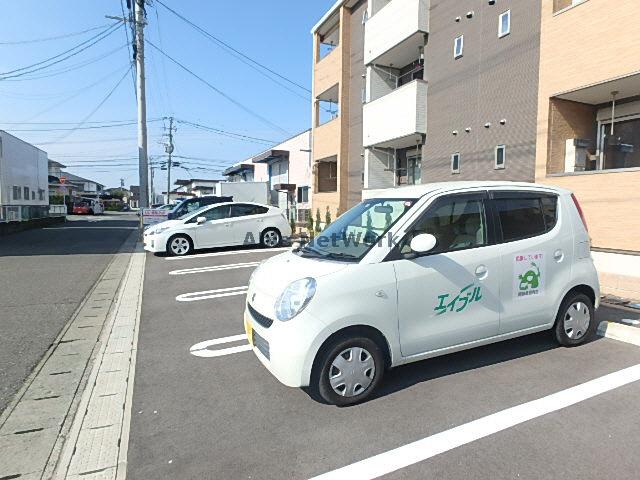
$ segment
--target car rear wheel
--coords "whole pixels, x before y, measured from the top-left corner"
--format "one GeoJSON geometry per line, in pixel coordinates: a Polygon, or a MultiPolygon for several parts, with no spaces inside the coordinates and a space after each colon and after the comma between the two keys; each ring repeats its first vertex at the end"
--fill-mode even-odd
{"type": "Polygon", "coordinates": [[[175,235],[169,239],[167,246],[167,251],[170,255],[175,256],[182,256],[190,254],[193,250],[193,246],[190,238],[185,235],[175,235]]]}
{"type": "Polygon", "coordinates": [[[570,294],[564,299],[558,313],[554,331],[556,339],[562,346],[574,346],[582,344],[589,340],[592,336],[596,326],[593,303],[589,297],[582,293],[576,292],[570,294]]]}
{"type": "Polygon", "coordinates": [[[383,352],[376,342],[366,336],[358,336],[353,338],[343,337],[337,339],[324,349],[312,377],[311,387],[316,391],[320,398],[330,404],[341,406],[347,406],[359,403],[367,399],[375,390],[382,380],[385,367],[383,352]]]}
{"type": "Polygon", "coordinates": [[[282,239],[281,235],[279,231],[275,229],[268,229],[261,233],[261,245],[266,248],[273,248],[278,247],[281,243],[282,239]]]}

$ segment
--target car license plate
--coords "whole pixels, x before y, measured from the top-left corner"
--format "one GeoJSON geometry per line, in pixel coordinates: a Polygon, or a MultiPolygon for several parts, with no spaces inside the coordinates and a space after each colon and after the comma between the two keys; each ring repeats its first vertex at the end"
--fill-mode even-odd
{"type": "Polygon", "coordinates": [[[251,345],[253,345],[253,331],[252,326],[246,319],[245,322],[245,330],[247,337],[248,340],[251,345]]]}

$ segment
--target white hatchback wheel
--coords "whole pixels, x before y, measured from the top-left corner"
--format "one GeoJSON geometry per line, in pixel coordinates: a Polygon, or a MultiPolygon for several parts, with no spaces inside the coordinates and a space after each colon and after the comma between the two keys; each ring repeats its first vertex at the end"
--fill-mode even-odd
{"type": "Polygon", "coordinates": [[[185,255],[189,253],[191,249],[191,245],[189,241],[186,237],[182,236],[177,236],[170,240],[169,245],[170,253],[177,256],[181,256],[185,255]]]}

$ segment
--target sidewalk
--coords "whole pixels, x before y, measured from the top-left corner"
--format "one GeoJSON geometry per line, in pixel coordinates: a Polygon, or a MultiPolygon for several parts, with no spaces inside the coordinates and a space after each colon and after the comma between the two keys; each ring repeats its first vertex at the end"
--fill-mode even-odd
{"type": "Polygon", "coordinates": [[[640,302],[640,255],[592,251],[592,256],[595,264],[598,271],[602,295],[612,295],[626,299],[633,300],[640,302]]]}

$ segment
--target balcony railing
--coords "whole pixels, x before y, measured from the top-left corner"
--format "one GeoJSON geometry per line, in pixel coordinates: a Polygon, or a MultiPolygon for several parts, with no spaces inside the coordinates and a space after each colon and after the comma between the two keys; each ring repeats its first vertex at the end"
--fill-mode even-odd
{"type": "Polygon", "coordinates": [[[376,64],[401,68],[410,63],[418,55],[419,49],[425,45],[425,36],[428,31],[428,23],[429,17],[428,0],[392,0],[368,20],[365,27],[365,49],[364,60],[365,64],[376,64]]]}
{"type": "Polygon", "coordinates": [[[363,142],[365,147],[396,148],[404,148],[415,145],[426,133],[426,116],[427,82],[423,80],[415,80],[376,100],[365,105],[363,111],[363,142]]]}

